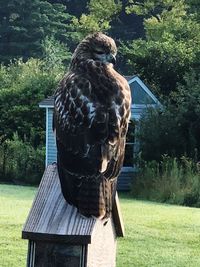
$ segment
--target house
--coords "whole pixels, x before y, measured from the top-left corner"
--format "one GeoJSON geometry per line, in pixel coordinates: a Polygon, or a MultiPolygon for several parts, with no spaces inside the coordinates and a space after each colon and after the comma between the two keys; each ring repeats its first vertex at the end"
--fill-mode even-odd
{"type": "MultiPolygon", "coordinates": [[[[132,121],[138,121],[143,113],[146,111],[148,107],[153,107],[162,106],[158,100],[149,89],[142,81],[138,76],[125,76],[130,86],[132,95],[131,118],[132,121]]],[[[137,169],[133,166],[133,161],[134,155],[138,153],[139,144],[135,137],[134,140],[134,133],[138,130],[134,123],[130,123],[126,146],[126,151],[124,163],[120,176],[118,180],[118,190],[129,190],[131,182],[133,176],[137,169]]],[[[46,166],[52,162],[56,162],[56,153],[57,153],[55,140],[52,129],[52,119],[53,115],[54,101],[53,96],[51,96],[39,103],[39,108],[45,108],[46,112],[46,166]]]]}

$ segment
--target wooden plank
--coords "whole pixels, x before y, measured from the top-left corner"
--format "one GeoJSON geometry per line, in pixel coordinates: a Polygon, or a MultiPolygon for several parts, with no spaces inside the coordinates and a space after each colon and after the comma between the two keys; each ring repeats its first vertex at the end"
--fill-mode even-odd
{"type": "Polygon", "coordinates": [[[39,240],[47,240],[62,241],[68,242],[72,244],[78,244],[76,243],[85,244],[91,242],[91,236],[94,225],[96,220],[93,218],[86,218],[80,215],[75,207],[68,204],[65,200],[61,192],[60,184],[58,176],[56,163],[48,166],[44,174],[34,201],[28,217],[23,229],[22,234],[22,238],[26,239],[39,240]]]}
{"type": "Polygon", "coordinates": [[[93,232],[91,244],[88,245],[88,254],[87,265],[85,266],[92,267],[115,267],[116,265],[116,235],[115,231],[113,231],[114,226],[113,224],[113,220],[109,220],[105,225],[103,224],[95,224],[93,232]]]}
{"type": "Polygon", "coordinates": [[[116,192],[115,203],[114,201],[113,212],[113,218],[115,226],[117,236],[120,237],[124,237],[125,233],[124,223],[123,222],[120,206],[118,195],[116,192]]]}

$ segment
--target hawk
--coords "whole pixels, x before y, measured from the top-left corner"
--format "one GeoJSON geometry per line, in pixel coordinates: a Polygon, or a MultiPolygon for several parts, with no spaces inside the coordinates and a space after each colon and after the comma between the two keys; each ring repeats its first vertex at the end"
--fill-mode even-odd
{"type": "Polygon", "coordinates": [[[68,73],[64,77],[61,81],[55,93],[53,128],[56,134],[58,172],[62,191],[64,197],[68,203],[76,206],[80,213],[86,216],[94,216],[101,219],[110,217],[115,196],[116,190],[117,178],[123,163],[124,156],[126,135],[130,116],[130,108],[131,102],[130,89],[126,79],[114,70],[113,66],[115,63],[117,50],[116,45],[113,39],[102,33],[96,33],[86,37],[77,47],[74,51],[68,73]]]}

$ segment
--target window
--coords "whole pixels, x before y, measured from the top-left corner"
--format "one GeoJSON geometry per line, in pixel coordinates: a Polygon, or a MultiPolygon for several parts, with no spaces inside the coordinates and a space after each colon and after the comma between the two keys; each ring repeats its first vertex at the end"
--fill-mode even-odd
{"type": "Polygon", "coordinates": [[[135,135],[135,122],[131,120],[129,125],[129,129],[127,134],[125,150],[124,164],[122,165],[125,167],[132,167],[134,162],[134,151],[135,135]]]}

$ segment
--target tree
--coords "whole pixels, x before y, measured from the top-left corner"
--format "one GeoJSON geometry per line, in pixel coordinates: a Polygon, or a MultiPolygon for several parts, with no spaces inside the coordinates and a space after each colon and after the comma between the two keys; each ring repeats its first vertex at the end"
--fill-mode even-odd
{"type": "Polygon", "coordinates": [[[51,70],[55,68],[55,66],[59,66],[61,70],[63,67],[64,69],[68,68],[69,64],[71,60],[71,54],[67,46],[63,43],[55,39],[55,37],[51,36],[47,36],[42,43],[42,47],[43,53],[42,58],[43,58],[48,69],[52,69],[51,70]]]}
{"type": "Polygon", "coordinates": [[[186,154],[193,158],[197,156],[200,161],[200,138],[199,140],[200,132],[200,119],[199,115],[200,111],[200,77],[199,73],[193,72],[195,71],[191,71],[184,75],[184,84],[179,84],[177,88],[177,92],[173,93],[172,98],[175,99],[175,103],[176,111],[179,122],[179,130],[181,134],[185,140],[186,154]]]}
{"type": "Polygon", "coordinates": [[[77,37],[79,40],[86,36],[87,34],[99,31],[105,32],[109,30],[112,26],[110,24],[114,16],[116,16],[121,10],[122,6],[121,1],[117,0],[118,1],[110,0],[91,0],[88,4],[88,14],[82,14],[80,18],[81,19],[75,18],[73,18],[73,23],[74,27],[78,33],[77,37]]]}
{"type": "Polygon", "coordinates": [[[28,141],[35,147],[44,142],[44,133],[45,129],[44,116],[44,112],[39,108],[38,104],[46,97],[54,92],[59,80],[63,74],[63,67],[53,65],[51,60],[49,67],[47,64],[48,60],[43,61],[36,59],[31,59],[24,63],[20,60],[5,67],[3,64],[0,68],[0,139],[1,143],[8,139],[12,139],[14,133],[17,132],[20,139],[28,141]]]}
{"type": "Polygon", "coordinates": [[[184,83],[177,86],[177,91],[172,94],[173,103],[165,103],[163,110],[152,110],[145,115],[140,122],[140,128],[139,137],[141,145],[142,158],[146,160],[155,160],[160,161],[163,155],[167,154],[170,156],[179,158],[185,155],[192,158],[196,161],[200,161],[200,142],[199,138],[200,134],[200,119],[199,115],[200,111],[200,75],[192,71],[184,76],[184,83]]]}
{"type": "Polygon", "coordinates": [[[144,16],[144,25],[146,33],[146,40],[142,39],[134,40],[128,44],[122,47],[122,52],[128,60],[131,74],[134,71],[147,80],[154,90],[168,96],[172,90],[176,90],[177,84],[184,82],[184,74],[192,68],[198,71],[199,67],[200,51],[200,24],[197,19],[195,14],[192,10],[190,5],[184,0],[179,0],[175,1],[169,0],[144,0],[139,2],[131,0],[130,4],[127,8],[127,12],[135,12],[136,14],[144,16]]]}
{"type": "MultiPolygon", "coordinates": [[[[128,14],[125,12],[125,8],[127,4],[127,0],[123,0],[119,1],[115,1],[116,4],[121,2],[121,4],[120,11],[115,14],[117,15],[112,16],[112,21],[110,21],[110,28],[107,32],[116,39],[124,40],[128,40],[140,37],[144,35],[142,20],[141,16],[138,16],[134,14],[128,14]]],[[[49,2],[54,3],[61,3],[66,6],[68,12],[72,15],[78,19],[80,19],[81,15],[84,14],[88,15],[87,13],[89,12],[88,7],[90,0],[75,0],[71,1],[61,0],[48,0],[49,2]]],[[[106,4],[106,8],[102,10],[102,12],[101,16],[103,17],[104,14],[108,4],[110,5],[109,1],[105,2],[106,4]]],[[[115,5],[114,8],[115,10],[115,5]]]]}
{"type": "Polygon", "coordinates": [[[54,4],[55,3],[60,3],[66,6],[67,9],[69,13],[70,14],[74,16],[79,18],[83,13],[87,12],[87,5],[89,1],[90,0],[67,0],[69,1],[63,0],[49,0],[47,1],[54,4]]]}
{"type": "Polygon", "coordinates": [[[161,161],[163,155],[168,155],[172,157],[181,157],[186,151],[186,147],[185,138],[181,135],[179,127],[179,120],[177,117],[177,110],[173,106],[167,105],[164,110],[160,110],[154,109],[148,111],[141,119],[139,123],[140,130],[138,134],[138,137],[140,141],[140,155],[143,160],[148,161],[156,160],[157,162],[161,161]]]}
{"type": "Polygon", "coordinates": [[[30,57],[36,57],[41,56],[42,50],[41,42],[45,39],[46,36],[53,36],[59,40],[64,41],[67,35],[67,28],[65,23],[71,18],[65,11],[65,6],[58,4],[51,4],[47,1],[43,0],[7,0],[9,1],[0,0],[0,61],[7,63],[14,58],[18,58],[22,57],[27,60],[30,57]]]}

